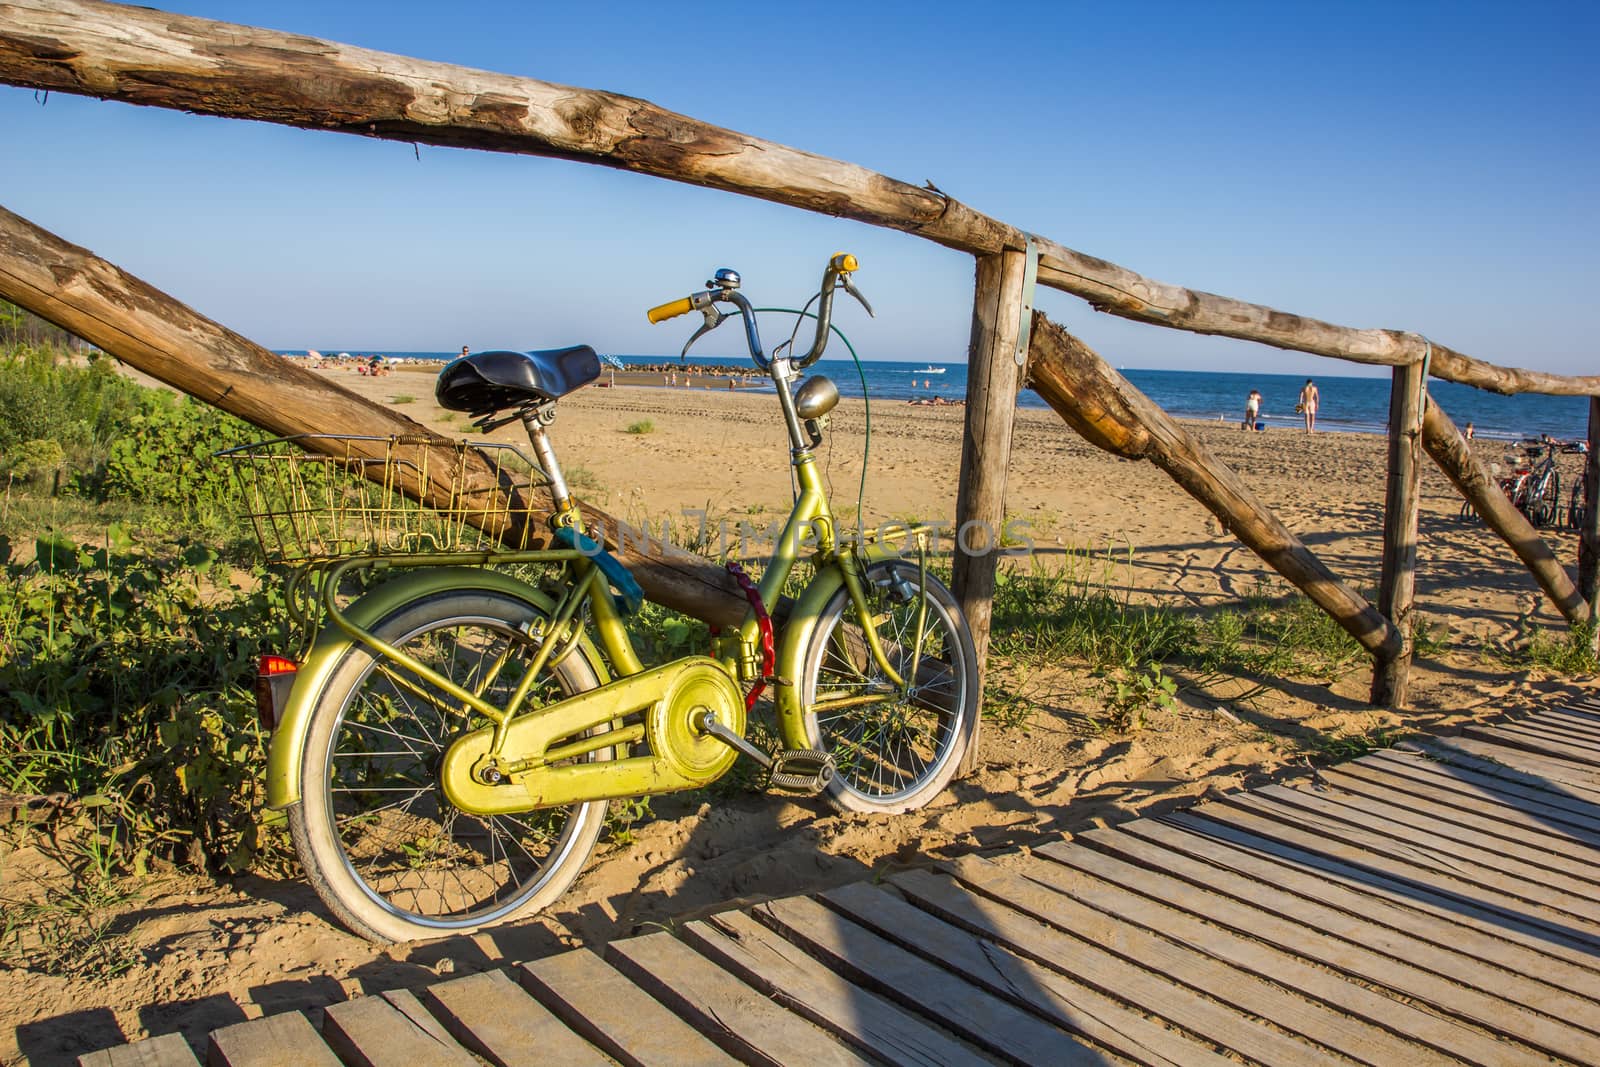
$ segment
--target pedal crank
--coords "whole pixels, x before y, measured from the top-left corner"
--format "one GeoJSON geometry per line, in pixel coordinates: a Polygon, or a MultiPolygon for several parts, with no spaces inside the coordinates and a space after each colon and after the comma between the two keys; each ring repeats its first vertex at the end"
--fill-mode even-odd
{"type": "Polygon", "coordinates": [[[770,755],[716,719],[710,712],[700,714],[695,724],[699,731],[724,743],[738,752],[751,758],[769,772],[769,787],[787,792],[814,795],[823,791],[835,775],[835,766],[832,756],[816,750],[780,750],[770,755]]]}

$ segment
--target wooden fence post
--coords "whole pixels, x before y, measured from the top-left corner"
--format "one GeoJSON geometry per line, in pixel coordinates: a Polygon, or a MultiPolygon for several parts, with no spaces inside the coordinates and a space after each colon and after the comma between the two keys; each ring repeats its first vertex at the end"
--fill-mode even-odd
{"type": "Polygon", "coordinates": [[[1370,702],[1376,706],[1394,708],[1405,705],[1412,652],[1412,624],[1418,532],[1422,409],[1426,379],[1424,364],[1416,363],[1393,370],[1388,433],[1388,461],[1382,565],[1377,607],[1401,635],[1401,650],[1392,656],[1380,651],[1375,657],[1370,702]]]}
{"type": "Polygon", "coordinates": [[[1587,503],[1580,533],[1579,556],[1579,591],[1585,601],[1590,605],[1591,619],[1597,623],[1591,647],[1600,652],[1600,397],[1591,397],[1589,401],[1588,450],[1584,467],[1584,498],[1587,503]]]}
{"type": "MultiPolygon", "coordinates": [[[[953,590],[971,627],[978,660],[980,696],[986,684],[986,670],[1000,538],[1005,519],[1004,499],[1016,404],[1022,369],[1016,359],[1023,310],[1026,257],[1022,252],[1008,251],[977,257],[973,323],[969,352],[963,444],[956,509],[956,544],[953,556],[953,590]]],[[[964,776],[977,764],[979,745],[975,742],[969,749],[961,771],[964,776]]]]}

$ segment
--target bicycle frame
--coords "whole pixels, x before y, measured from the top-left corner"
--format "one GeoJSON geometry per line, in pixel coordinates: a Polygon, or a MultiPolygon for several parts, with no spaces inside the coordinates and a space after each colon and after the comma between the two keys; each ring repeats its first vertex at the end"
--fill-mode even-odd
{"type": "MultiPolygon", "coordinates": [[[[490,754],[498,757],[540,671],[582,646],[592,661],[602,658],[611,678],[625,678],[645,671],[598,565],[578,548],[499,552],[388,554],[346,559],[321,568],[321,605],[331,625],[306,655],[275,734],[268,769],[268,806],[281,809],[300,800],[296,765],[318,692],[353,640],[378,653],[381,671],[396,685],[431,702],[445,697],[495,724],[490,754]],[[502,708],[481,698],[505,662],[494,665],[475,693],[461,687],[374,634],[371,629],[393,608],[432,593],[478,587],[510,593],[536,604],[545,618],[538,648],[519,686],[502,708]],[[347,612],[337,604],[341,578],[363,568],[402,568],[408,572],[358,600],[347,612]],[[490,567],[514,564],[561,564],[569,575],[557,596],[546,595],[490,567]]],[[[825,489],[809,442],[802,437],[788,384],[792,376],[788,361],[776,360],[770,368],[790,432],[792,462],[800,489],[757,591],[767,612],[777,603],[807,541],[814,541],[817,573],[795,605],[784,628],[773,687],[780,735],[790,749],[809,747],[799,690],[800,662],[824,605],[842,585],[862,619],[870,616],[861,577],[865,564],[900,554],[881,544],[841,549],[825,489]]],[[[718,640],[714,655],[731,676],[747,687],[760,678],[760,624],[752,608],[736,632],[718,640]]],[[[556,523],[584,531],[581,509],[566,491],[559,465],[540,424],[531,420],[526,424],[534,450],[557,498],[556,523]]],[[[637,726],[562,745],[563,757],[643,739],[637,726]]],[[[898,687],[906,683],[884,651],[874,626],[863,627],[866,648],[885,678],[898,687]]],[[[631,780],[616,783],[619,796],[651,791],[631,780]]]]}

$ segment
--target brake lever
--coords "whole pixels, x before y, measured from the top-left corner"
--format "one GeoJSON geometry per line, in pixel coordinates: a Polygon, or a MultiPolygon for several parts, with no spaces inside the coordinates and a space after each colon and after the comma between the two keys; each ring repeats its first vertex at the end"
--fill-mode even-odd
{"type": "Polygon", "coordinates": [[[840,279],[843,288],[861,304],[870,317],[876,317],[871,306],[861,292],[846,278],[840,279]]]}
{"type": "Polygon", "coordinates": [[[680,362],[685,362],[688,350],[700,337],[721,325],[730,315],[722,312],[713,305],[709,304],[701,310],[705,320],[702,326],[687,340],[680,353],[680,362]]]}

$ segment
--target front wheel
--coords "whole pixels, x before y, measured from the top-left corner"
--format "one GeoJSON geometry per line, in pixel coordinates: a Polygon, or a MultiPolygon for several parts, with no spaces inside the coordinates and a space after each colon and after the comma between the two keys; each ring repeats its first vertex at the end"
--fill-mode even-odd
{"type": "MultiPolygon", "coordinates": [[[[312,714],[301,764],[301,802],[289,809],[290,832],[308,879],[326,905],[353,931],[376,942],[405,941],[463,933],[539,910],[554,901],[577,876],[603,830],[607,804],[593,802],[512,815],[476,816],[454,807],[444,795],[437,778],[440,759],[453,740],[489,722],[359,643],[353,643],[332,671],[312,714]]],[[[538,645],[528,629],[540,610],[517,597],[490,590],[457,590],[404,603],[371,629],[374,635],[495,706],[503,706],[521,682],[538,645]]],[[[533,681],[527,708],[594,687],[600,680],[580,647],[533,681]]]]}
{"type": "Polygon", "coordinates": [[[809,744],[832,755],[837,769],[825,795],[840,810],[892,814],[920,808],[941,792],[954,776],[977,732],[979,712],[977,657],[969,628],[951,591],[930,575],[919,581],[919,567],[904,560],[877,561],[866,568],[862,582],[870,619],[861,619],[846,587],[840,587],[824,606],[804,656],[800,692],[809,744]],[[863,625],[874,625],[887,660],[909,685],[904,691],[890,682],[870,652],[863,625]]]}

